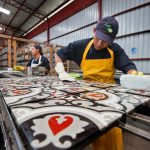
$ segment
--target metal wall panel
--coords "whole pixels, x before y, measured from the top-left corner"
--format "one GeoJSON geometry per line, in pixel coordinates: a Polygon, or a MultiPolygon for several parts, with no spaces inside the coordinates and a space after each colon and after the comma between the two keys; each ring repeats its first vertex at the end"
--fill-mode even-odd
{"type": "Polygon", "coordinates": [[[139,9],[137,9],[133,11],[125,13],[116,17],[115,16],[116,20],[118,20],[119,24],[119,31],[117,36],[124,35],[137,32],[141,31],[148,30],[150,29],[150,5],[148,6],[146,6],[139,9]]]}
{"type": "Polygon", "coordinates": [[[97,24],[93,25],[92,25],[83,29],[77,31],[66,35],[59,38],[55,39],[50,42],[52,44],[57,44],[63,46],[65,46],[74,41],[87,38],[91,38],[93,34],[93,29],[96,25],[97,24]]]}
{"type": "Polygon", "coordinates": [[[141,34],[130,36],[122,38],[116,39],[114,42],[118,43],[121,47],[123,47],[130,58],[146,58],[150,56],[150,49],[149,51],[150,43],[149,45],[150,41],[149,43],[150,39],[150,33],[141,33],[141,34]],[[137,48],[136,52],[134,53],[132,53],[132,48],[137,48]]]}
{"type": "Polygon", "coordinates": [[[31,39],[39,42],[43,42],[47,41],[47,31],[45,31],[36,36],[31,39]]]}
{"type": "MultiPolygon", "coordinates": [[[[50,39],[52,39],[56,37],[69,32],[77,29],[84,26],[94,22],[98,20],[98,3],[94,3],[94,4],[88,7],[76,14],[70,17],[58,24],[54,26],[50,29],[50,39]]],[[[81,33],[79,32],[78,32],[79,34],[81,33]]],[[[61,40],[60,42],[62,43],[61,40]]],[[[79,39],[81,39],[80,37],[79,39]]]]}
{"type": "MultiPolygon", "coordinates": [[[[126,13],[121,14],[115,17],[118,20],[119,24],[119,31],[117,36],[125,35],[137,32],[141,32],[145,30],[150,30],[150,6],[145,6],[140,8],[139,8],[126,13]]],[[[91,23],[98,20],[98,3],[96,3],[92,5],[83,10],[76,14],[68,18],[50,29],[50,39],[52,39],[56,37],[77,29],[81,27],[91,23]]],[[[146,33],[142,33],[125,37],[119,38],[115,40],[126,52],[130,58],[146,58],[150,57],[150,53],[149,49],[150,45],[150,33],[148,32],[146,33]],[[132,50],[134,48],[136,49],[136,53],[132,54],[132,50]]],[[[145,3],[149,2],[149,0],[102,0],[102,17],[114,15],[115,14],[126,10],[145,3]]],[[[92,37],[93,33],[93,27],[96,25],[92,25],[90,26],[55,39],[50,41],[50,43],[56,44],[64,46],[73,41],[82,39],[90,37],[92,37]]],[[[138,69],[146,73],[150,73],[150,62],[148,61],[135,61],[135,65],[136,64],[138,69]]],[[[33,39],[41,41],[47,41],[46,40],[46,36],[47,34],[42,33],[34,38],[33,39]],[[45,37],[45,40],[42,40],[41,39],[41,35],[43,34],[42,39],[45,37]]]]}
{"type": "MultiPolygon", "coordinates": [[[[149,58],[150,56],[150,49],[149,51],[150,43],[150,33],[141,33],[141,34],[130,36],[122,38],[116,39],[114,42],[119,44],[125,51],[128,56],[132,59],[133,58],[149,58]],[[137,50],[134,52],[132,52],[133,47],[134,48],[137,50]]],[[[136,64],[138,69],[144,71],[149,71],[145,73],[150,73],[150,61],[139,61],[135,61],[136,64]],[[147,64],[145,63],[147,62],[147,64]]]]}
{"type": "MultiPolygon", "coordinates": [[[[149,49],[150,45],[150,32],[141,33],[133,35],[129,35],[128,34],[140,32],[142,32],[146,30],[150,30],[150,5],[146,5],[148,6],[141,7],[137,9],[115,16],[119,23],[119,31],[117,37],[119,36],[126,35],[128,36],[116,39],[115,42],[119,44],[126,52],[130,59],[131,58],[150,58],[150,53],[149,49]]],[[[102,0],[102,17],[114,15],[115,14],[126,10],[145,3],[149,2],[149,0],[102,0]]],[[[134,61],[138,69],[138,70],[142,71],[146,73],[150,73],[150,61],[134,61]]]]}
{"type": "Polygon", "coordinates": [[[149,0],[102,0],[102,17],[109,16],[110,16],[119,12],[129,9],[144,3],[149,2],[149,0]]]}

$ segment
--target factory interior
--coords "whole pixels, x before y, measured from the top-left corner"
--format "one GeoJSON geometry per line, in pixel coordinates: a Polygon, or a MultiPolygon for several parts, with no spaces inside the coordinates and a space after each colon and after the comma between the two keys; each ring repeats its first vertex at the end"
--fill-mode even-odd
{"type": "Polygon", "coordinates": [[[150,0],[0,0],[0,150],[148,150],[150,146],[150,42],[150,0]]]}

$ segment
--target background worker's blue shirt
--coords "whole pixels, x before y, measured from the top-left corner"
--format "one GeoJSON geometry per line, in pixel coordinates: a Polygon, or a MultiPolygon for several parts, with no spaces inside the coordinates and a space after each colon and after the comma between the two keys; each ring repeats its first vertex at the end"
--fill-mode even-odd
{"type": "MultiPolygon", "coordinates": [[[[44,56],[42,54],[41,61],[42,62],[40,66],[45,67],[49,72],[50,68],[48,59],[44,56]]],[[[37,59],[33,58],[28,62],[27,66],[31,66],[32,61],[32,59],[34,64],[38,64],[39,63],[39,59],[35,60],[37,59]],[[34,60],[33,61],[33,59],[34,59],[34,60]]]]}
{"type": "MultiPolygon", "coordinates": [[[[75,62],[80,66],[82,59],[83,54],[86,47],[92,38],[88,38],[88,39],[79,40],[69,44],[68,46],[62,48],[57,51],[57,55],[64,61],[67,60],[71,60],[75,62]]],[[[136,69],[136,67],[135,65],[129,58],[126,54],[125,52],[118,44],[114,43],[108,47],[113,50],[114,54],[114,64],[115,68],[121,71],[123,71],[123,73],[127,73],[128,71],[132,69],[136,69]]],[[[105,48],[101,50],[97,50],[93,47],[95,46],[93,44],[87,54],[86,59],[106,59],[111,57],[109,51],[105,48]]]]}

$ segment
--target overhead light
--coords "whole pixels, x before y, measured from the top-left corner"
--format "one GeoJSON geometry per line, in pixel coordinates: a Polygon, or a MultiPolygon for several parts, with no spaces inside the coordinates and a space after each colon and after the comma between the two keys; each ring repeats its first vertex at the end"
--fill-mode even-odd
{"type": "Polygon", "coordinates": [[[47,20],[47,18],[50,18],[64,8],[74,1],[75,0],[71,0],[69,1],[58,9],[51,14],[47,17],[45,18],[39,23],[31,29],[22,35],[24,36],[36,28],[43,23],[43,22],[47,20]]]}
{"type": "Polygon", "coordinates": [[[52,17],[54,15],[67,6],[75,0],[71,0],[69,1],[61,7],[48,16],[48,18],[52,17]]]}
{"type": "Polygon", "coordinates": [[[10,14],[10,11],[1,7],[0,8],[0,12],[4,13],[8,15],[10,14]]]}
{"type": "Polygon", "coordinates": [[[43,19],[42,21],[31,29],[22,35],[24,36],[33,30],[45,21],[43,19]]]}
{"type": "Polygon", "coordinates": [[[1,28],[0,26],[0,31],[3,30],[2,26],[1,28]]]}
{"type": "Polygon", "coordinates": [[[24,33],[23,36],[27,35],[27,33],[24,33]]]}

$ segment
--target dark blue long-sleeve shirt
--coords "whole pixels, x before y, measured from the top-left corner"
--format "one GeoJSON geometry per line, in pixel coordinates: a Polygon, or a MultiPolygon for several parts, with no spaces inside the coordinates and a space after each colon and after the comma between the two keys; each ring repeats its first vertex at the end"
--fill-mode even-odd
{"type": "MultiPolygon", "coordinates": [[[[80,66],[82,59],[83,54],[86,47],[92,38],[88,38],[90,39],[85,39],[73,42],[74,43],[71,43],[67,46],[62,48],[57,51],[57,55],[64,61],[67,60],[71,60],[78,64],[80,66]]],[[[123,72],[123,73],[127,73],[129,70],[133,69],[137,70],[135,65],[129,58],[126,54],[124,50],[116,43],[113,43],[109,48],[113,50],[114,54],[114,64],[115,68],[123,72]]],[[[106,59],[111,57],[109,51],[105,48],[101,50],[97,50],[93,47],[95,46],[93,44],[87,54],[86,59],[106,59]]]]}
{"type": "MultiPolygon", "coordinates": [[[[44,56],[42,54],[41,60],[42,64],[41,62],[40,66],[45,67],[49,72],[50,68],[50,67],[48,59],[44,56]]],[[[31,66],[32,60],[34,64],[38,64],[39,63],[39,59],[35,60],[37,59],[32,58],[31,59],[28,63],[27,66],[31,66]],[[33,61],[33,59],[34,59],[34,60],[33,61]]]]}

